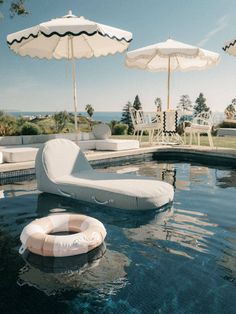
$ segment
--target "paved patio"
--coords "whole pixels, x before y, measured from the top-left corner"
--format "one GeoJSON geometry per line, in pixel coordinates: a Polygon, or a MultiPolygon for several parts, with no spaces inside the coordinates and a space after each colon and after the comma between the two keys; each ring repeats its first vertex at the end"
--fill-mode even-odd
{"type": "MultiPolygon", "coordinates": [[[[179,156],[182,154],[187,154],[196,155],[209,158],[211,157],[228,159],[235,163],[236,167],[236,149],[220,148],[216,147],[212,148],[205,146],[198,146],[176,145],[153,145],[151,146],[146,143],[143,143],[141,148],[137,149],[121,151],[86,151],[85,153],[88,160],[92,162],[101,161],[105,161],[125,158],[134,157],[139,155],[152,154],[156,154],[171,153],[173,158],[173,154],[175,153],[179,156]]],[[[11,172],[20,171],[24,172],[26,170],[35,168],[35,161],[27,161],[29,162],[13,163],[8,163],[0,164],[0,179],[4,173],[4,177],[8,177],[8,172],[10,177],[11,172]]]]}

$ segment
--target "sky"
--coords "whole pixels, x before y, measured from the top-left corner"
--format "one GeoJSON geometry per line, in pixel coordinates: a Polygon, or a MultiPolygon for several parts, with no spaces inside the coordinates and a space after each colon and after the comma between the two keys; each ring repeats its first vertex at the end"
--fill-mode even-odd
{"type": "MultiPolygon", "coordinates": [[[[181,95],[188,94],[193,103],[201,91],[204,95],[212,111],[223,111],[236,95],[236,57],[230,56],[221,49],[225,42],[236,37],[236,0],[99,0],[53,0],[47,1],[25,0],[30,16],[9,18],[9,0],[0,6],[1,15],[0,27],[0,110],[25,111],[57,111],[64,110],[73,111],[73,94],[70,63],[64,60],[41,60],[24,57],[14,54],[7,46],[6,35],[67,14],[70,8],[75,15],[86,17],[91,20],[129,31],[133,33],[133,40],[129,47],[129,51],[166,40],[170,38],[220,53],[221,61],[216,67],[203,71],[173,72],[171,79],[171,107],[176,108],[181,95]]],[[[117,54],[112,56],[76,60],[76,68],[79,111],[84,111],[86,104],[91,104],[96,111],[121,111],[128,101],[133,102],[135,95],[139,95],[144,111],[155,111],[154,101],[156,97],[161,97],[164,110],[166,106],[167,82],[167,73],[163,72],[152,73],[140,70],[130,69],[124,66],[125,54],[117,54]]]]}

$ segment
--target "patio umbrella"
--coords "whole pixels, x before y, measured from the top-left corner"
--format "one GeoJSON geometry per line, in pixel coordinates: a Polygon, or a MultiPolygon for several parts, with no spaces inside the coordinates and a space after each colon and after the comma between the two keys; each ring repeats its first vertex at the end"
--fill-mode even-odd
{"type": "Polygon", "coordinates": [[[236,56],[236,39],[232,39],[231,41],[226,42],[224,47],[223,48],[224,51],[231,55],[236,56]]]}
{"type": "Polygon", "coordinates": [[[41,58],[52,59],[64,59],[71,60],[72,64],[72,69],[75,121],[75,128],[77,131],[77,94],[75,68],[75,59],[96,57],[105,56],[119,52],[121,53],[125,51],[132,39],[132,33],[88,20],[83,17],[74,16],[70,10],[68,15],[48,21],[24,30],[11,34],[7,36],[7,41],[9,48],[19,55],[41,58]]]}
{"type": "Polygon", "coordinates": [[[193,46],[180,42],[170,39],[167,40],[167,41],[159,43],[142,48],[132,51],[128,52],[126,55],[125,63],[127,67],[141,69],[153,72],[162,71],[168,71],[168,82],[167,105],[167,110],[171,109],[170,108],[170,76],[171,72],[179,70],[184,71],[206,69],[218,63],[220,58],[219,54],[209,51],[193,46]]]}

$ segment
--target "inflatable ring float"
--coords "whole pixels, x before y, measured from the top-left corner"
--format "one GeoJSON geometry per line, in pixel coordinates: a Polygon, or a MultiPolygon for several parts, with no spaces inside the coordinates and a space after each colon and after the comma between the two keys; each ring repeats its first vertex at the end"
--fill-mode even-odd
{"type": "Polygon", "coordinates": [[[70,256],[87,253],[102,244],[106,236],[106,231],[104,225],[96,219],[88,216],[75,214],[56,214],[34,220],[24,228],[21,234],[20,239],[22,243],[19,253],[23,254],[26,249],[36,254],[44,256],[52,256],[57,257],[70,256]],[[61,233],[64,232],[68,232],[73,233],[66,235],[57,235],[54,233],[61,233]]]}

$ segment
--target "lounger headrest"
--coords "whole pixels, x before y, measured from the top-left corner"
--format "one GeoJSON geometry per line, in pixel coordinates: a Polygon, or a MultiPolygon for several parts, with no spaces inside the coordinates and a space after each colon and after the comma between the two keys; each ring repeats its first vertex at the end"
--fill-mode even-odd
{"type": "Polygon", "coordinates": [[[49,178],[53,180],[79,171],[84,169],[87,170],[90,166],[87,160],[83,154],[80,149],[76,144],[69,140],[63,139],[56,139],[48,141],[44,145],[42,159],[45,169],[49,178]]]}

